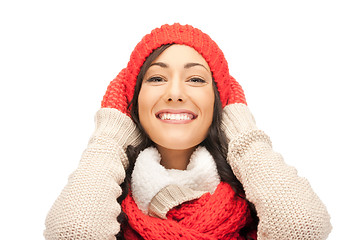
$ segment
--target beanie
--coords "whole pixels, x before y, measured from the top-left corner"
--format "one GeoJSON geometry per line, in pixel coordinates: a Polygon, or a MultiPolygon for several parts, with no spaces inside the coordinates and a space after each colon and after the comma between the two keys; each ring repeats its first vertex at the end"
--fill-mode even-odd
{"type": "Polygon", "coordinates": [[[130,57],[127,67],[123,69],[109,85],[102,101],[102,107],[115,108],[128,115],[130,115],[127,107],[133,97],[135,87],[138,75],[143,64],[148,56],[156,49],[165,44],[178,44],[190,46],[200,53],[209,65],[212,75],[217,87],[223,107],[229,104],[236,103],[242,103],[246,104],[244,93],[241,87],[238,83],[229,73],[228,65],[223,53],[215,42],[206,34],[200,30],[189,25],[182,25],[176,23],[172,25],[167,24],[155,29],[150,33],[144,36],[141,41],[137,44],[130,57]]]}

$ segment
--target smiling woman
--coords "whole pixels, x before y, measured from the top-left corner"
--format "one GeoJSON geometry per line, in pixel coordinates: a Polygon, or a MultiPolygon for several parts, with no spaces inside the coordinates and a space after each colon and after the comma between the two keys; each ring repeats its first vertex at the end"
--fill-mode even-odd
{"type": "MultiPolygon", "coordinates": [[[[138,110],[140,123],[149,137],[156,145],[160,153],[165,150],[166,152],[170,149],[175,150],[184,150],[187,155],[183,158],[172,158],[169,160],[163,158],[162,161],[171,165],[178,165],[181,170],[185,169],[189,162],[190,156],[194,148],[198,145],[206,138],[208,130],[212,122],[214,103],[214,94],[212,80],[212,75],[206,62],[202,56],[192,48],[184,45],[173,45],[166,50],[151,64],[144,77],[138,99],[138,110]]],[[[165,157],[170,157],[167,153],[165,157]]]]}
{"type": "Polygon", "coordinates": [[[128,64],[110,84],[95,119],[96,125],[95,131],[77,169],[71,176],[68,183],[47,216],[45,235],[46,239],[233,239],[326,239],[331,229],[330,218],[325,206],[311,188],[307,180],[298,176],[295,169],[285,164],[281,155],[273,151],[269,137],[256,126],[253,116],[249,110],[241,87],[229,73],[228,65],[221,50],[209,36],[197,29],[187,25],[173,24],[155,29],[141,40],[132,53],[128,64]]]}

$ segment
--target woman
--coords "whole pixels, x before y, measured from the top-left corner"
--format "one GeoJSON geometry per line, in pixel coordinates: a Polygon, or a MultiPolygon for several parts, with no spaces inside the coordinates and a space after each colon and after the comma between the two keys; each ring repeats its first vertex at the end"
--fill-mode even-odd
{"type": "Polygon", "coordinates": [[[297,176],[295,169],[286,165],[281,156],[273,151],[268,136],[257,128],[252,115],[247,107],[243,91],[237,82],[230,76],[227,63],[222,52],[209,36],[190,26],[175,24],[162,26],[144,37],[134,50],[128,64],[110,84],[102,102],[102,107],[96,114],[96,128],[77,169],[70,177],[68,183],[54,204],[47,217],[45,235],[46,239],[113,239],[117,238],[140,239],[326,239],[331,229],[329,214],[306,180],[297,176]]]}

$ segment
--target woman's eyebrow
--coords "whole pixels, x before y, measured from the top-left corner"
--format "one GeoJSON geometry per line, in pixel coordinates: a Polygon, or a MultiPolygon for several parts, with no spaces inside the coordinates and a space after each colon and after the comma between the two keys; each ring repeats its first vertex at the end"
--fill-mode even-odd
{"type": "Polygon", "coordinates": [[[159,66],[163,68],[168,68],[168,65],[162,62],[154,62],[156,63],[152,63],[150,66],[150,67],[155,65],[159,66]]]}
{"type": "MultiPolygon", "coordinates": [[[[209,72],[209,70],[202,64],[194,62],[190,62],[192,63],[186,63],[184,66],[185,69],[191,68],[195,66],[200,66],[204,68],[209,72]]],[[[155,62],[151,64],[150,67],[153,66],[159,66],[163,68],[168,68],[169,66],[169,65],[163,62],[155,62]]]]}
{"type": "Polygon", "coordinates": [[[185,69],[190,68],[196,66],[200,66],[204,68],[209,72],[209,70],[203,65],[199,63],[193,63],[195,62],[191,63],[186,63],[184,66],[184,68],[187,68],[185,69]]]}

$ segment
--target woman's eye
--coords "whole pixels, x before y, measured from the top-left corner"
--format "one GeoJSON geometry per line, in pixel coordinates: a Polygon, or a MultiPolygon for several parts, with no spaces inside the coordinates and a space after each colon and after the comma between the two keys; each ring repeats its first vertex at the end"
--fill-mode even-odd
{"type": "Polygon", "coordinates": [[[200,78],[194,78],[196,77],[189,79],[189,82],[198,83],[206,83],[206,81],[204,79],[200,78]]]}
{"type": "Polygon", "coordinates": [[[161,77],[152,77],[147,80],[145,81],[148,82],[154,82],[154,83],[158,82],[162,82],[165,80],[161,77]]]}

